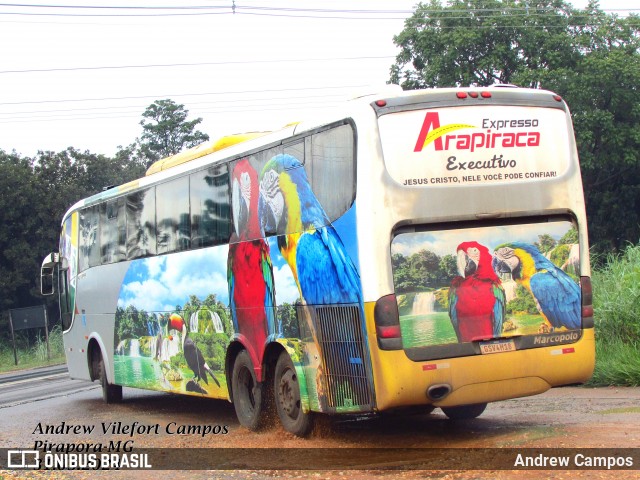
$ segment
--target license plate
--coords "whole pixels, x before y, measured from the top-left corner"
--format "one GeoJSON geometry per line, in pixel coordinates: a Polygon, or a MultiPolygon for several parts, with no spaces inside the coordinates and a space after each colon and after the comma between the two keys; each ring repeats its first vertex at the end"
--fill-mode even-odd
{"type": "Polygon", "coordinates": [[[488,342],[480,342],[480,349],[482,354],[490,354],[508,352],[516,350],[515,343],[512,339],[506,340],[500,340],[488,342]]]}

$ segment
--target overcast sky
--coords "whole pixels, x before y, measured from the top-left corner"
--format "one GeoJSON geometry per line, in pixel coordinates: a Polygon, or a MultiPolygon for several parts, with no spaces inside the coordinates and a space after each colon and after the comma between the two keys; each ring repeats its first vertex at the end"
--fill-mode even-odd
{"type": "MultiPolygon", "coordinates": [[[[193,0],[186,2],[159,0],[140,2],[101,0],[37,0],[18,8],[0,2],[0,149],[32,157],[39,150],[60,151],[70,146],[95,153],[114,154],[119,145],[127,146],[143,132],[139,123],[145,108],[157,99],[170,98],[188,108],[191,118],[203,117],[199,129],[214,139],[229,133],[276,129],[315,110],[385,84],[397,50],[392,41],[410,15],[416,0],[224,0],[193,0]],[[58,5],[48,9],[41,5],[58,5]]],[[[608,11],[625,8],[640,11],[638,0],[600,0],[600,7],[608,11]]],[[[573,0],[574,6],[583,7],[588,0],[573,0]]]]}

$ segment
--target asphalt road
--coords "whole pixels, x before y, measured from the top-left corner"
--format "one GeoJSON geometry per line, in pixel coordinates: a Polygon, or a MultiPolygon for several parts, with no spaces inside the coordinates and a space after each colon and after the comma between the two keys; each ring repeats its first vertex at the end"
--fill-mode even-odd
{"type": "Polygon", "coordinates": [[[0,408],[15,406],[20,404],[40,401],[74,393],[98,388],[97,384],[91,384],[83,381],[71,380],[68,375],[66,366],[62,365],[15,372],[0,375],[0,408]]]}

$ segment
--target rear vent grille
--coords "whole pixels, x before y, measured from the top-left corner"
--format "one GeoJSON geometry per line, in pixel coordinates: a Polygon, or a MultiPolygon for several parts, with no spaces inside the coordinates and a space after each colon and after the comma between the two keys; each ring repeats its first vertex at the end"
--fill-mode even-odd
{"type": "Polygon", "coordinates": [[[369,363],[361,322],[360,310],[359,306],[338,306],[334,307],[315,307],[315,323],[317,340],[321,350],[322,386],[324,391],[328,409],[335,411],[367,411],[373,409],[373,397],[368,373],[369,363]]]}

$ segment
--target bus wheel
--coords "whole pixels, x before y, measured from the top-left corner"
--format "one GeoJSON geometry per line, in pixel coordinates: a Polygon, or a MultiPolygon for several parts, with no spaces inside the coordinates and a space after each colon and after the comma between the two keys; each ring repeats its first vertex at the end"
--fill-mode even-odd
{"type": "Polygon", "coordinates": [[[109,383],[107,377],[105,364],[101,355],[99,361],[99,378],[102,388],[103,399],[107,404],[118,403],[122,402],[122,386],[118,385],[114,385],[109,383]]]}
{"type": "Polygon", "coordinates": [[[257,382],[251,359],[245,349],[238,354],[235,360],[232,373],[232,383],[233,403],[237,417],[241,425],[253,431],[259,430],[263,423],[262,413],[263,399],[262,385],[257,382]]]}
{"type": "Polygon", "coordinates": [[[308,435],[311,431],[313,426],[313,416],[311,412],[307,413],[302,412],[300,389],[297,375],[293,364],[287,352],[283,350],[279,357],[276,366],[274,378],[274,393],[276,406],[279,417],[284,428],[295,435],[303,437],[308,435]]]}
{"type": "Polygon", "coordinates": [[[477,403],[479,404],[474,404],[458,406],[454,407],[441,407],[442,410],[449,419],[455,420],[459,420],[472,419],[477,417],[481,415],[487,407],[487,403],[477,403]]]}

